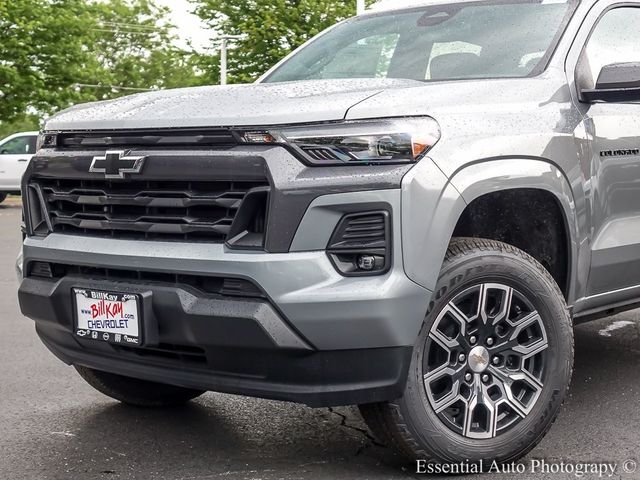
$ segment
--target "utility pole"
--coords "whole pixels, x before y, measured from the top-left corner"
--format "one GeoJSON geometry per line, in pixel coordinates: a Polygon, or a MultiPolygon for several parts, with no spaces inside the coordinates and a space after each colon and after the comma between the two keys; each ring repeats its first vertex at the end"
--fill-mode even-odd
{"type": "Polygon", "coordinates": [[[366,8],[365,1],[366,0],[357,0],[357,14],[359,15],[364,13],[366,8]]]}
{"type": "Polygon", "coordinates": [[[227,83],[228,68],[227,65],[228,42],[240,39],[244,37],[240,35],[225,35],[220,37],[221,41],[220,54],[220,85],[226,85],[227,83]]]}

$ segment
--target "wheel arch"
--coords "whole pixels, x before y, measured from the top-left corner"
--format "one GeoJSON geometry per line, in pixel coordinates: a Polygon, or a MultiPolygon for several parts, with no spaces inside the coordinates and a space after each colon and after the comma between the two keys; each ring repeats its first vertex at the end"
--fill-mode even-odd
{"type": "Polygon", "coordinates": [[[435,289],[440,270],[449,243],[467,208],[482,197],[497,193],[530,190],[545,192],[554,198],[562,215],[566,234],[566,285],[560,285],[569,304],[576,298],[575,283],[578,252],[578,223],[574,198],[569,182],[559,167],[547,159],[528,157],[510,157],[479,160],[456,171],[448,180],[443,182],[441,170],[434,172],[435,164],[428,161],[422,162],[407,174],[403,182],[402,211],[403,219],[403,254],[406,273],[413,280],[431,291],[435,289]]]}

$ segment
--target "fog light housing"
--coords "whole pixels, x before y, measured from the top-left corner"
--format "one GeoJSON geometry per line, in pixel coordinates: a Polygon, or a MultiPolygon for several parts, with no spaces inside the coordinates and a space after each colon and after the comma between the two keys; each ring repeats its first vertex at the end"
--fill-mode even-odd
{"type": "Polygon", "coordinates": [[[332,236],[327,248],[327,252],[335,268],[344,276],[362,276],[381,275],[389,271],[391,264],[391,226],[390,215],[388,211],[374,211],[348,214],[341,219],[332,236]]]}

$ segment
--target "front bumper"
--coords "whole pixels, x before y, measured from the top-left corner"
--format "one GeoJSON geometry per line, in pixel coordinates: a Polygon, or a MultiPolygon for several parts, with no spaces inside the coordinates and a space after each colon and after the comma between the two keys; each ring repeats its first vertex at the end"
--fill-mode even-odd
{"type": "Polygon", "coordinates": [[[367,403],[397,398],[403,390],[413,345],[427,309],[431,293],[410,280],[403,271],[400,235],[400,190],[384,190],[319,196],[309,207],[295,236],[290,253],[241,252],[229,250],[225,245],[122,240],[55,234],[43,238],[27,237],[23,248],[24,266],[34,261],[184,275],[242,278],[257,284],[265,293],[262,299],[227,298],[208,295],[190,288],[147,281],[102,279],[80,275],[51,280],[27,276],[21,284],[19,296],[23,313],[36,321],[37,331],[47,347],[63,361],[130,376],[188,387],[300,402],[315,406],[367,403]],[[322,248],[344,211],[382,201],[392,210],[394,266],[386,275],[360,278],[347,278],[338,273],[322,248]],[[146,333],[143,348],[128,350],[74,336],[71,291],[74,286],[101,290],[139,293],[145,300],[143,324],[146,333]]]}
{"type": "Polygon", "coordinates": [[[75,277],[66,277],[56,282],[26,279],[20,288],[20,302],[24,313],[35,319],[37,332],[45,345],[60,359],[68,364],[80,365],[126,376],[191,388],[305,403],[312,406],[327,406],[364,403],[394,398],[401,394],[411,353],[410,347],[318,351],[306,343],[267,301],[207,298],[187,289],[130,283],[126,284],[75,277]],[[143,345],[139,347],[115,345],[74,336],[70,297],[71,285],[82,285],[91,288],[139,293],[143,299],[143,345]]]}

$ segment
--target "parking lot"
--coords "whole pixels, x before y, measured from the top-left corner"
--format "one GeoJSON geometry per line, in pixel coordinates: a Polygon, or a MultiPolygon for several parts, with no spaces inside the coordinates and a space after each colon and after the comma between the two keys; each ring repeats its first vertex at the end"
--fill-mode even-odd
{"type": "MultiPolygon", "coordinates": [[[[403,478],[416,476],[412,465],[404,465],[391,451],[372,440],[354,409],[345,408],[315,410],[302,406],[209,393],[184,408],[152,411],[124,407],[92,390],[68,367],[56,360],[38,340],[31,321],[21,317],[17,304],[14,263],[20,244],[20,202],[13,200],[0,206],[0,283],[3,293],[0,298],[0,479],[61,479],[128,478],[180,479],[373,478],[403,478]]],[[[640,312],[634,311],[576,328],[576,366],[570,397],[548,437],[527,457],[553,461],[582,462],[639,460],[640,430],[639,400],[640,386],[640,312]]],[[[499,478],[542,478],[533,474],[505,475],[499,478]]],[[[619,469],[614,478],[638,478],[619,469]]],[[[571,473],[545,478],[576,478],[571,473]]]]}

